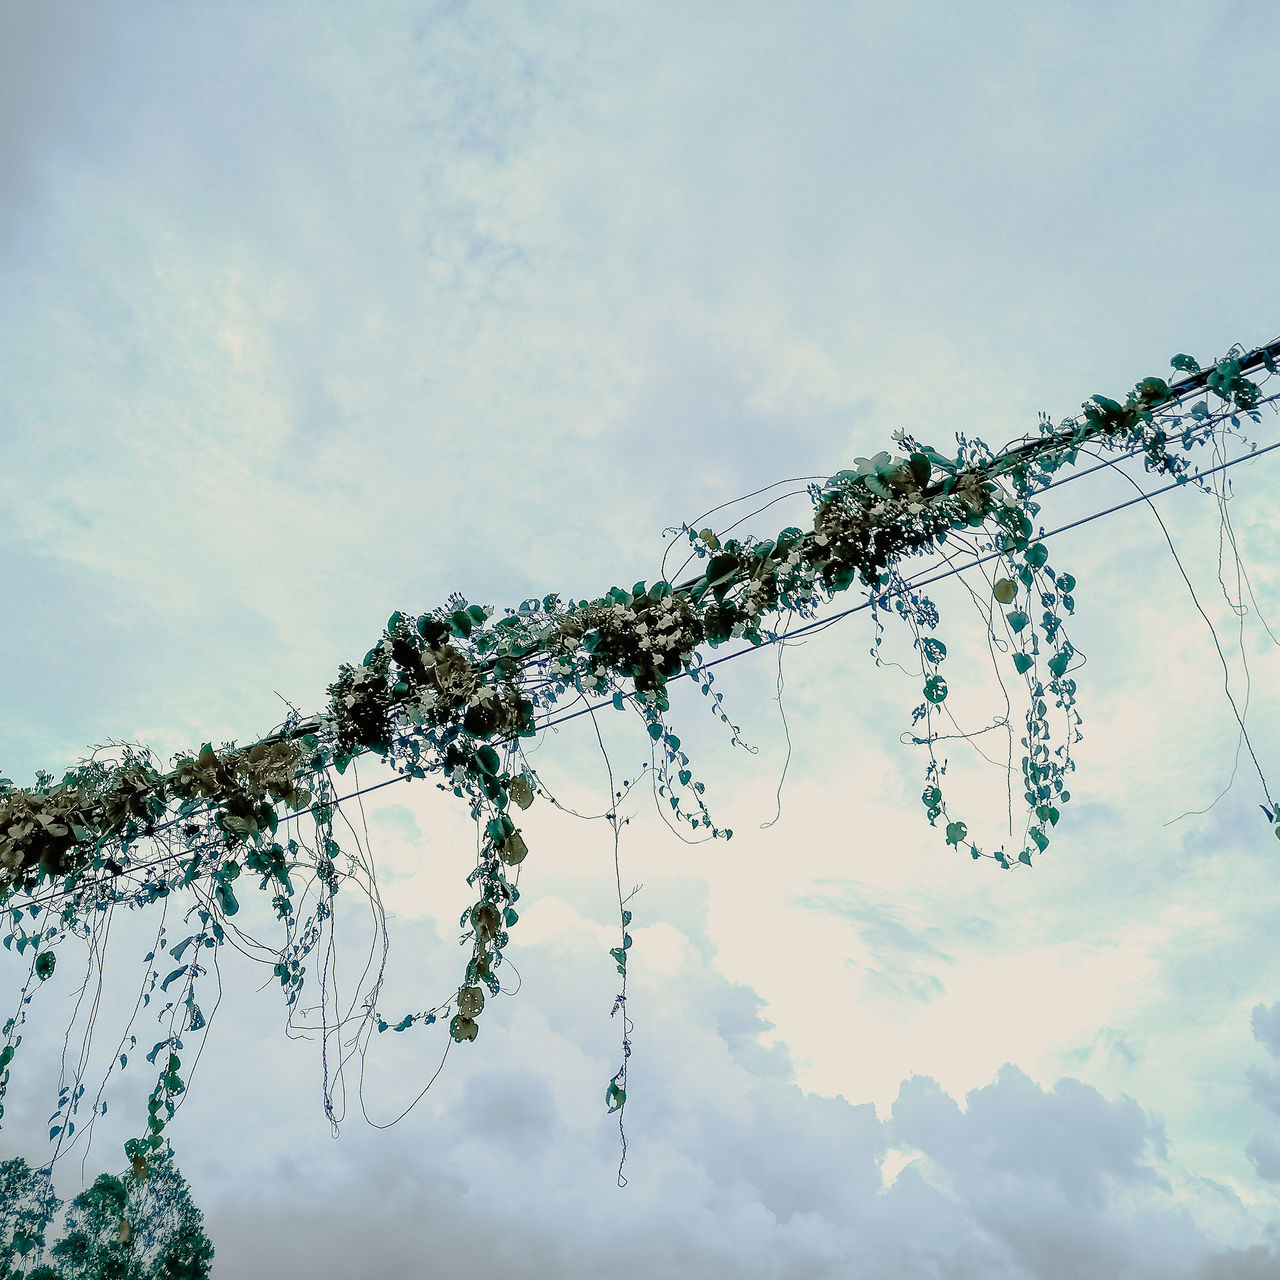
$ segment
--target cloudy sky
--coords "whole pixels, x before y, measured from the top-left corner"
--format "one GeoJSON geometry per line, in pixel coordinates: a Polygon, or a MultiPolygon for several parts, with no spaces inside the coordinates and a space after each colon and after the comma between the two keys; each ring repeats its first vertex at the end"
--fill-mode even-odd
{"type": "MultiPolygon", "coordinates": [[[[112,738],[150,743],[159,755],[211,741],[249,741],[359,658],[395,608],[425,610],[455,590],[497,606],[656,578],[666,528],[785,476],[828,475],[907,430],[941,448],[958,430],[999,445],[1095,393],[1120,394],[1185,350],[1204,360],[1276,335],[1280,11],[1263,4],[0,3],[0,768],[22,785],[112,738]]],[[[319,1279],[446,1272],[474,1275],[1235,1279],[1280,1275],[1280,848],[1261,813],[1208,632],[1149,509],[1131,508],[1053,542],[1053,563],[1078,578],[1083,742],[1063,824],[1034,871],[1008,873],[955,856],[919,804],[921,760],[902,742],[915,681],[870,658],[865,613],[784,652],[782,697],[794,748],[775,817],[785,754],[776,652],[720,668],[726,703],[754,753],[734,747],[701,698],[674,700],[717,821],[734,840],[690,847],[672,836],[639,790],[619,849],[633,903],[628,1186],[616,1184],[618,1136],[602,1092],[617,1065],[614,846],[608,828],[535,805],[511,951],[523,988],[497,1001],[431,1091],[389,1129],[369,1125],[353,1094],[335,1140],[322,1107],[315,1041],[289,1040],[270,974],[233,957],[196,1081],[171,1134],[217,1247],[216,1275],[319,1279]]],[[[378,791],[364,810],[391,917],[390,1004],[424,1008],[455,988],[473,830],[430,785],[378,791]]],[[[1219,513],[1211,499],[1181,491],[1157,501],[1230,665],[1261,760],[1277,762],[1277,648],[1253,611],[1241,631],[1218,583],[1219,513]]],[[[0,1149],[40,1160],[75,972],[58,974],[18,1067],[0,1149]]],[[[1280,635],[1275,454],[1232,470],[1234,525],[1264,617],[1280,635]]],[[[378,1037],[363,1084],[368,1116],[379,1125],[417,1096],[440,1060],[441,1028],[378,1037]]],[[[938,587],[958,712],[977,728],[1001,711],[961,586],[938,587]]],[[[549,735],[535,759],[564,804],[598,813],[609,785],[588,721],[549,735]]],[[[64,1195],[121,1160],[152,1080],[125,1072],[85,1163],[59,1166],[64,1195]]],[[[152,921],[121,923],[100,1033],[107,1057],[152,921]]],[[[1045,502],[1051,527],[1133,491],[1118,475],[1091,477],[1045,502]]],[[[1001,785],[957,755],[976,830],[1001,831],[1001,785]]],[[[630,778],[647,750],[626,717],[605,724],[615,767],[630,778]]],[[[762,535],[805,517],[803,500],[759,517],[762,535]]],[[[353,965],[368,937],[358,913],[343,922],[353,965]]]]}

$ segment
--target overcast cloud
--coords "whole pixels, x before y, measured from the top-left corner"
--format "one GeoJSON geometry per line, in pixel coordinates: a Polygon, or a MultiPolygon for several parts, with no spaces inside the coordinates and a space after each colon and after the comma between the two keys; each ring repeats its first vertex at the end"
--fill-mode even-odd
{"type": "MultiPolygon", "coordinates": [[[[1276,336],[1276,10],[1263,4],[467,4],[27,3],[0,0],[0,670],[0,771],[24,784],[109,738],[145,740],[161,754],[268,731],[291,702],[314,709],[340,662],[363,654],[393,608],[428,609],[453,590],[499,606],[553,590],[581,596],[656,575],[666,528],[784,476],[827,475],[906,429],[942,448],[957,429],[999,445],[1098,392],[1117,395],[1183,350],[1204,359],[1276,336]]],[[[865,614],[784,653],[785,704],[794,750],[773,826],[783,756],[776,653],[722,666],[719,686],[756,755],[741,751],[685,689],[673,712],[729,844],[679,844],[637,792],[621,847],[624,889],[636,883],[626,1189],[617,1188],[618,1132],[602,1101],[619,1052],[615,997],[616,897],[607,829],[535,805],[511,955],[522,979],[400,1124],[370,1128],[353,1096],[336,1140],[321,1109],[319,1044],[286,1039],[269,973],[227,958],[224,997],[172,1139],[215,1240],[217,1276],[543,1275],[1251,1279],[1280,1273],[1280,957],[1275,953],[1276,848],[1246,756],[1224,798],[1238,744],[1213,644],[1149,511],[1130,509],[1055,542],[1054,561],[1077,576],[1083,729],[1073,804],[1035,871],[1005,877],[955,858],[920,815],[920,762],[905,744],[913,682],[872,662],[865,614]]],[[[454,987],[471,828],[429,785],[370,796],[367,822],[393,930],[388,1002],[422,1009],[454,987]]],[[[1241,638],[1219,587],[1214,503],[1180,492],[1159,507],[1243,691],[1246,654],[1259,759],[1277,760],[1275,646],[1251,616],[1241,638]]],[[[49,984],[14,1072],[0,1151],[39,1160],[76,972],[68,961],[49,984]]],[[[1273,455],[1233,471],[1235,526],[1263,612],[1280,619],[1273,455]]],[[[381,1124],[414,1099],[444,1051],[439,1027],[375,1037],[364,1097],[381,1124]]],[[[961,587],[939,587],[957,716],[979,727],[1002,709],[961,587]]],[[[597,813],[608,781],[582,721],[548,738],[535,760],[565,805],[597,813]]],[[[116,1077],[83,1177],[117,1166],[151,1083],[132,1069],[116,1077]]],[[[109,1061],[149,924],[121,922],[98,1050],[109,1061]]],[[[1130,496],[1125,480],[1106,474],[1055,493],[1042,518],[1050,528],[1130,496]]],[[[1004,785],[957,757],[975,821],[1000,838],[1004,785]]],[[[616,717],[601,724],[622,776],[633,777],[645,745],[616,717]]],[[[757,533],[804,520],[804,499],[758,516],[757,533]]],[[[344,923],[352,973],[365,940],[355,912],[344,923]]],[[[64,1195],[82,1180],[75,1158],[57,1170],[64,1195]]]]}

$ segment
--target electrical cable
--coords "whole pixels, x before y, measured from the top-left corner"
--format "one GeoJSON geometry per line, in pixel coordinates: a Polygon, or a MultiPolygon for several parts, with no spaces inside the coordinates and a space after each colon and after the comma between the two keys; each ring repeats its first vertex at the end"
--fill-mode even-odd
{"type": "MultiPolygon", "coordinates": [[[[872,596],[858,604],[824,618],[814,620],[781,636],[764,640],[759,645],[749,645],[702,664],[699,670],[703,671],[768,647],[783,640],[788,642],[823,629],[895,596],[939,582],[1000,558],[1003,553],[991,552],[930,576],[921,576],[906,580],[898,587],[872,596]]],[[[1041,542],[1185,486],[1189,482],[1227,470],[1241,463],[1253,460],[1280,448],[1279,441],[1212,467],[1198,470],[1173,483],[1087,515],[1032,538],[1030,542],[1041,542]]],[[[279,818],[280,825],[302,817],[322,806],[338,807],[344,802],[397,783],[410,780],[414,775],[406,773],[334,798],[318,802],[279,818]]],[[[565,724],[582,716],[615,705],[611,699],[599,701],[535,725],[538,732],[565,724]]],[[[147,870],[178,859],[185,854],[169,854],[157,859],[131,866],[130,873],[147,870]]],[[[54,901],[64,896],[65,890],[59,889],[27,900],[31,905],[54,901]]],[[[187,814],[155,828],[154,835],[194,815],[187,814]]],[[[1090,472],[1113,466],[1117,458],[1090,468],[1090,472]]],[[[668,684],[688,676],[689,671],[682,671],[669,678],[668,684]]],[[[634,698],[634,694],[623,694],[624,699],[634,698]]]]}

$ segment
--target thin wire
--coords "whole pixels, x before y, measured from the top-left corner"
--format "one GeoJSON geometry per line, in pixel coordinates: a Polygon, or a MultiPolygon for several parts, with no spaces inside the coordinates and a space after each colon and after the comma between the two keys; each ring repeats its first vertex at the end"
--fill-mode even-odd
{"type": "MultiPolygon", "coordinates": [[[[1143,452],[1143,447],[1139,445],[1117,452],[1114,457],[1095,466],[1082,470],[1073,469],[1069,474],[1047,482],[1035,491],[1037,495],[1113,466],[1118,462],[1143,452]]],[[[286,732],[282,729],[276,730],[251,745],[268,744],[277,741],[282,741],[303,736],[309,732],[314,732],[321,727],[322,718],[318,716],[311,716],[298,722],[291,731],[286,732]]],[[[215,806],[211,804],[203,807],[198,807],[142,832],[147,838],[152,838],[156,835],[203,813],[211,810],[215,806]]],[[[1204,438],[1201,433],[1211,431],[1213,427],[1226,418],[1237,416],[1234,410],[1224,409],[1215,414],[1211,414],[1195,427],[1190,430],[1188,441],[1194,442],[1204,438]]],[[[738,503],[783,484],[792,483],[813,477],[795,477],[775,482],[742,497],[733,499],[704,513],[699,520],[716,511],[738,503]]],[[[1173,389],[1179,391],[1179,398],[1196,389],[1198,382],[1203,382],[1203,377],[1198,376],[1189,378],[1173,385],[1173,389]]],[[[1262,351],[1280,355],[1280,338],[1275,342],[1255,353],[1255,359],[1248,365],[1244,366],[1245,370],[1260,364],[1262,351]]],[[[1255,409],[1280,400],[1280,392],[1258,400],[1255,409]]],[[[850,612],[856,612],[868,606],[865,604],[832,616],[825,622],[833,622],[845,616],[850,612]]],[[[564,723],[566,719],[571,719],[586,712],[579,711],[570,716],[543,724],[542,729],[557,724],[564,723]]],[[[698,581],[694,579],[680,584],[674,590],[686,590],[698,581]]],[[[480,669],[488,671],[496,661],[496,656],[481,664],[480,669]]],[[[158,864],[154,862],[135,865],[129,870],[141,869],[158,864]]],[[[286,822],[294,816],[299,816],[312,810],[305,809],[280,820],[286,822]]],[[[820,624],[813,624],[792,634],[800,635],[820,624]]],[[[703,665],[707,667],[715,665],[728,659],[721,658],[703,665]]],[[[1212,468],[1196,475],[1207,475],[1224,468],[1212,468]]],[[[1275,446],[1269,446],[1265,449],[1259,450],[1247,456],[1253,457],[1275,446]]],[[[404,778],[398,778],[376,786],[384,786],[404,778]]],[[[664,565],[666,557],[674,544],[670,544],[663,558],[664,565]]],[[[510,655],[513,656],[532,656],[533,650],[523,655],[510,655]]],[[[1172,406],[1176,401],[1171,399],[1165,407],[1172,406]]],[[[895,592],[887,592],[884,597],[892,596],[895,592]]],[[[1039,441],[1029,441],[1028,445],[1039,443],[1039,441]]],[[[680,678],[685,672],[671,678],[680,678]]],[[[979,565],[985,561],[975,561],[979,565]]],[[[351,794],[363,794],[363,791],[351,794]]],[[[926,584],[909,584],[905,586],[926,584]]],[[[1233,463],[1224,464],[1230,467],[1233,463]]],[[[1164,489],[1155,493],[1165,492],[1164,489]]],[[[1111,508],[1116,511],[1121,508],[1111,508]]],[[[335,805],[341,801],[334,801],[335,805]]],[[[1235,461],[1246,460],[1242,458],[1235,461]]],[[[349,796],[342,799],[353,798],[349,796]]],[[[999,456],[1010,456],[1003,454],[999,456]]]]}
{"type": "MultiPolygon", "coordinates": [[[[930,585],[1000,558],[1003,553],[993,552],[932,576],[908,580],[899,588],[881,594],[823,619],[815,620],[787,634],[786,639],[790,640],[825,628],[842,619],[871,607],[874,600],[883,600],[916,588],[930,585]]],[[[1280,447],[1278,442],[1220,465],[1197,472],[1183,480],[1117,504],[1104,510],[1086,516],[1031,539],[1034,543],[1043,541],[1177,488],[1182,488],[1188,480],[1201,478],[1253,459],[1280,447]]],[[[700,665],[700,672],[778,642],[778,638],[773,637],[700,665]]],[[[543,723],[540,729],[557,726],[608,703],[602,702],[543,723]]],[[[668,683],[685,677],[688,673],[682,671],[670,677],[668,683]]]]}
{"type": "MultiPolygon", "coordinates": [[[[873,604],[921,587],[925,587],[1001,558],[1002,552],[993,552],[955,566],[934,575],[906,580],[900,587],[886,591],[828,617],[812,621],[786,634],[788,641],[822,630],[845,618],[870,608],[873,604]]],[[[1243,462],[1250,461],[1280,448],[1280,441],[1213,467],[1203,469],[1170,484],[1085,516],[1033,538],[1030,542],[1041,542],[1184,486],[1190,481],[1227,470],[1243,462]]],[[[381,788],[409,780],[413,774],[402,774],[396,777],[330,800],[322,801],[280,818],[282,824],[304,816],[322,805],[338,806],[345,801],[381,788]]],[[[587,704],[579,709],[534,725],[537,732],[559,726],[613,704],[611,699],[587,704]]],[[[779,642],[782,637],[773,637],[701,664],[700,672],[779,642]]],[[[171,854],[130,868],[130,873],[161,865],[184,855],[171,854]]],[[[28,901],[35,903],[56,900],[65,892],[58,888],[42,898],[34,896],[28,901]]],[[[157,833],[193,815],[189,814],[154,829],[157,833]]],[[[668,683],[687,677],[690,672],[680,671],[669,678],[668,683]]],[[[624,699],[634,698],[634,694],[623,694],[624,699]]],[[[1104,462],[1096,470],[1112,465],[1104,462]]]]}

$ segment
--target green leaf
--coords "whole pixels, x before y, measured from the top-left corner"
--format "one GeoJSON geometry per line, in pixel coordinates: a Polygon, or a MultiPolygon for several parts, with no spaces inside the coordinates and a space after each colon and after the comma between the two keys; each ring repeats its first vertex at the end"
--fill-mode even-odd
{"type": "Polygon", "coordinates": [[[1016,633],[1020,633],[1029,624],[1029,618],[1022,610],[1015,610],[1006,615],[1007,619],[1012,630],[1016,633]]]}
{"type": "Polygon", "coordinates": [[[480,773],[489,777],[495,777],[500,767],[500,758],[492,746],[484,744],[476,751],[474,759],[477,768],[480,773]]]}
{"type": "Polygon", "coordinates": [[[967,827],[965,823],[961,821],[955,821],[948,824],[946,831],[946,842],[951,845],[958,847],[967,835],[967,827]]]}
{"type": "Polygon", "coordinates": [[[1195,359],[1188,355],[1180,353],[1171,358],[1170,363],[1171,367],[1175,369],[1189,372],[1196,373],[1201,371],[1201,367],[1195,359]]]}
{"type": "Polygon", "coordinates": [[[179,943],[170,948],[170,954],[176,960],[181,961],[183,953],[187,948],[195,939],[195,935],[190,935],[179,943]]]}
{"type": "Polygon", "coordinates": [[[54,971],[56,963],[56,955],[51,951],[44,951],[37,955],[35,966],[36,975],[43,981],[50,977],[54,971]]]}
{"type": "Polygon", "coordinates": [[[1056,584],[1060,593],[1069,593],[1075,590],[1076,585],[1076,579],[1070,574],[1061,574],[1057,576],[1056,584]]]}
{"type": "Polygon", "coordinates": [[[718,599],[739,574],[738,556],[732,554],[717,554],[711,558],[706,574],[707,584],[718,599]]]}
{"type": "Polygon", "coordinates": [[[1030,836],[1042,853],[1045,850],[1049,842],[1048,836],[1041,830],[1037,828],[1033,828],[1030,832],[1030,836]]]}
{"type": "Polygon", "coordinates": [[[626,1091],[618,1085],[616,1081],[611,1081],[606,1091],[605,1099],[608,1107],[608,1113],[619,1111],[624,1107],[626,1100],[626,1091]]]}
{"type": "Polygon", "coordinates": [[[935,675],[926,679],[923,690],[924,695],[931,703],[938,704],[942,703],[947,697],[947,685],[945,679],[940,676],[935,675]]]}
{"type": "Polygon", "coordinates": [[[214,888],[216,898],[220,907],[227,916],[235,915],[239,908],[239,904],[230,885],[221,879],[215,879],[214,888]]]}
{"type": "Polygon", "coordinates": [[[1033,666],[1033,659],[1031,655],[1024,653],[1017,653],[1013,655],[1013,660],[1016,670],[1022,675],[1033,666]]]}
{"type": "Polygon", "coordinates": [[[185,974],[187,970],[186,966],[182,966],[170,973],[161,984],[161,990],[166,991],[171,983],[176,979],[185,974]]]}
{"type": "Polygon", "coordinates": [[[1034,568],[1040,568],[1046,563],[1048,556],[1047,548],[1041,541],[1028,547],[1025,556],[1026,562],[1034,568]]]}

